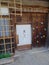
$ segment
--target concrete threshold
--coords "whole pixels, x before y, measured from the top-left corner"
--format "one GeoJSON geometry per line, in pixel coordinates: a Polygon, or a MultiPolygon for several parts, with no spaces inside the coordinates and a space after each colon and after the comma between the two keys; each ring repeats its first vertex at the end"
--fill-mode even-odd
{"type": "Polygon", "coordinates": [[[6,58],[0,59],[0,65],[3,65],[8,64],[14,62],[14,58],[10,57],[8,58],[6,58]]]}
{"type": "MultiPolygon", "coordinates": [[[[26,53],[32,54],[31,53],[34,54],[34,53],[42,53],[43,52],[49,51],[49,48],[43,48],[43,49],[42,48],[35,48],[31,50],[27,50],[27,52],[24,51],[23,53],[22,51],[18,51],[18,54],[17,53],[14,55],[14,58],[18,57],[26,53]],[[31,51],[31,52],[28,52],[28,51],[31,51]],[[19,53],[20,52],[20,53],[19,53]]],[[[17,52],[17,51],[16,52],[17,52]]]]}

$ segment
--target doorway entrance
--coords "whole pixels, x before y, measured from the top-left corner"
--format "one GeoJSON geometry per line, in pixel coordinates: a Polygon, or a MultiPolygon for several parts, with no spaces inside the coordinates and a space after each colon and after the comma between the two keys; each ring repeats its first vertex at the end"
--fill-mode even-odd
{"type": "Polygon", "coordinates": [[[27,47],[31,47],[32,41],[32,36],[31,29],[31,25],[30,24],[26,24],[24,25],[16,25],[16,35],[18,35],[19,39],[19,44],[17,44],[17,48],[18,46],[20,49],[21,46],[27,48],[27,47]]]}

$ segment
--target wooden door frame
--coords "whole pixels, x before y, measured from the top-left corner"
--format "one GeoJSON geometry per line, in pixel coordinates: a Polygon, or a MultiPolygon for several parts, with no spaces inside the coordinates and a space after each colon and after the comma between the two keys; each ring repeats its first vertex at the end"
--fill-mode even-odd
{"type": "MultiPolygon", "coordinates": [[[[32,39],[32,24],[31,23],[26,23],[24,24],[24,23],[19,23],[15,25],[15,31],[16,31],[16,25],[29,25],[30,24],[31,25],[31,39],[32,39]]],[[[25,47],[28,47],[28,49],[31,47],[32,50],[32,42],[30,46],[29,45],[26,46],[25,47]]],[[[17,48],[17,44],[16,44],[16,48],[17,48]]],[[[21,47],[18,47],[18,48],[21,48],[21,47]]],[[[31,42],[34,41],[32,40],[31,42]]],[[[22,50],[24,49],[22,48],[22,50]]],[[[16,35],[16,34],[15,34],[16,35]]],[[[16,38],[16,37],[15,37],[16,38]]],[[[24,47],[24,46],[23,47],[24,47]]]]}

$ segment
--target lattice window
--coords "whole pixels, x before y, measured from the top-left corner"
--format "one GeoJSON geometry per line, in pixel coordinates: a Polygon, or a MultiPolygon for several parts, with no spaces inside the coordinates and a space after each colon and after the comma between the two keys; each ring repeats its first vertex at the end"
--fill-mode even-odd
{"type": "Polygon", "coordinates": [[[6,54],[7,53],[14,54],[15,50],[14,41],[14,27],[12,21],[13,17],[10,16],[14,16],[14,23],[16,21],[16,17],[17,15],[22,16],[22,0],[0,0],[0,54],[4,54],[2,53],[6,54]]]}

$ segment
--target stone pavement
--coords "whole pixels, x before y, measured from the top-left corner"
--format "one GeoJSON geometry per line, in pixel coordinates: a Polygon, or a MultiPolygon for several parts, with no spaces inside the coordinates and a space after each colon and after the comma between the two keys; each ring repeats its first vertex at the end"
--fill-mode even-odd
{"type": "Polygon", "coordinates": [[[32,50],[28,50],[20,51],[16,51],[16,55],[14,57],[14,61],[13,62],[9,64],[4,64],[7,65],[49,65],[49,50],[46,48],[33,48],[32,50]]]}

